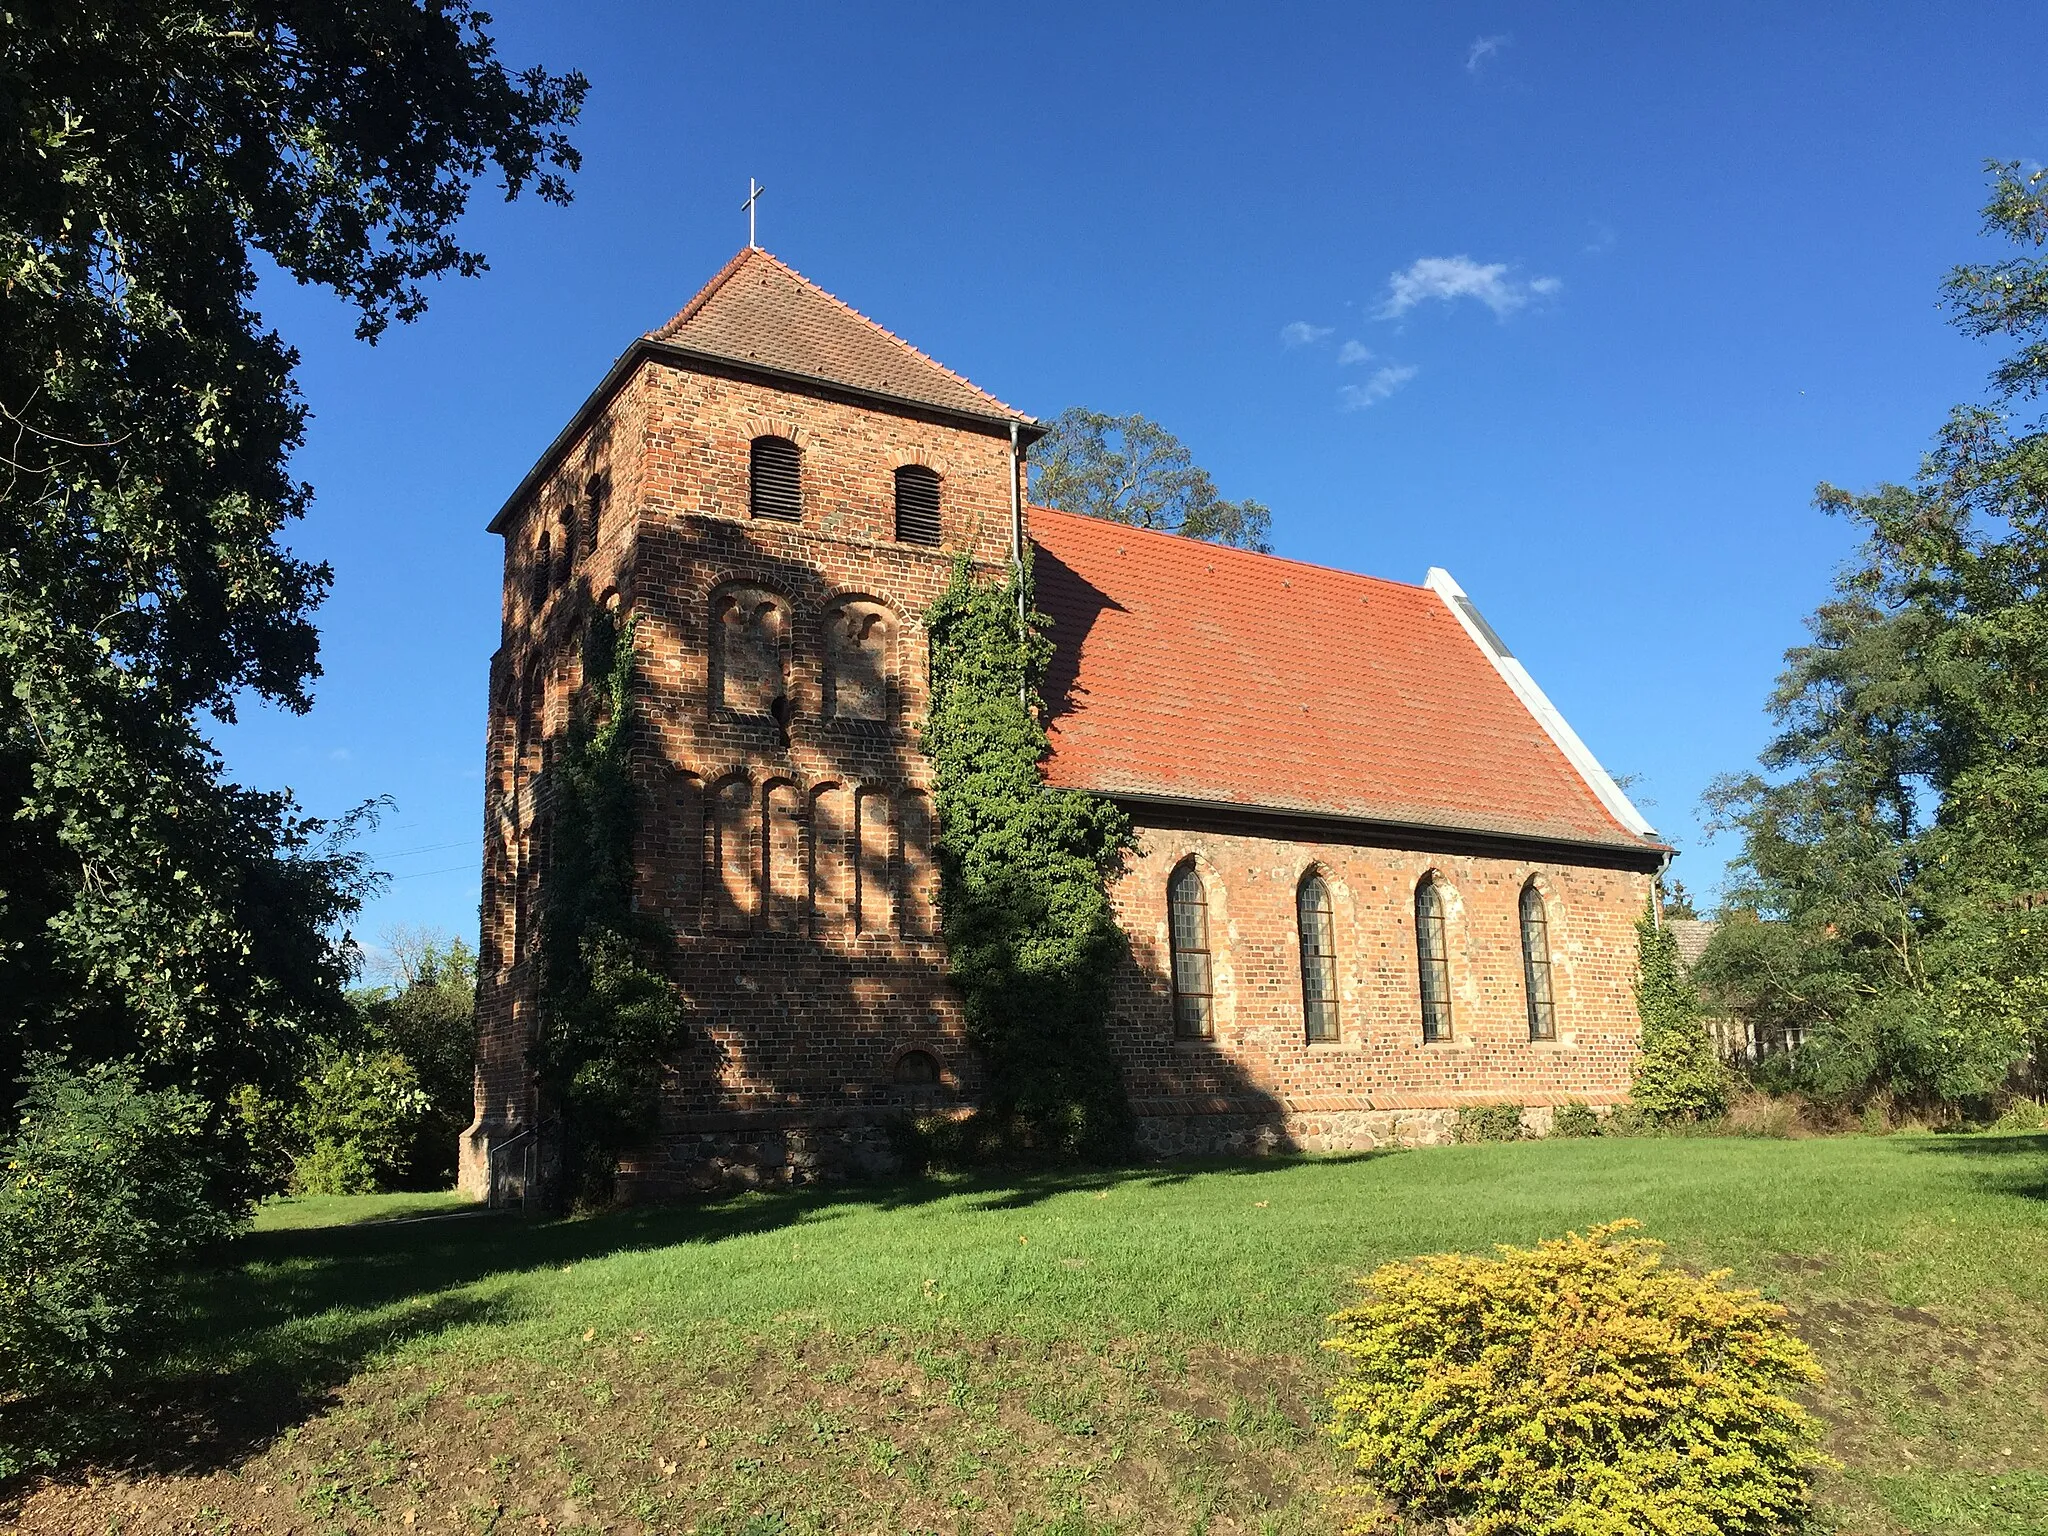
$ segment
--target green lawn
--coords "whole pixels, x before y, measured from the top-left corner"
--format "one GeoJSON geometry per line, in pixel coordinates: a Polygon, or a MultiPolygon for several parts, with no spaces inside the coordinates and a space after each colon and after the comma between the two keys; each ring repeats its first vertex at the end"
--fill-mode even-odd
{"type": "Polygon", "coordinates": [[[23,1513],[25,1530],[638,1530],[767,1533],[806,1531],[1330,1531],[1344,1473],[1315,1430],[1326,1367],[1314,1347],[1350,1278],[1387,1259],[1444,1248],[1481,1249],[1632,1215],[1689,1267],[1727,1269],[1785,1303],[1831,1373],[1816,1401],[1843,1469],[1823,1495],[1844,1532],[2048,1532],[2048,1136],[1902,1136],[1793,1141],[1601,1139],[1024,1179],[748,1195],[698,1207],[553,1223],[461,1210],[442,1197],[282,1202],[265,1207],[233,1270],[193,1290],[187,1349],[167,1375],[157,1427],[123,1479],[39,1495],[23,1513]]]}

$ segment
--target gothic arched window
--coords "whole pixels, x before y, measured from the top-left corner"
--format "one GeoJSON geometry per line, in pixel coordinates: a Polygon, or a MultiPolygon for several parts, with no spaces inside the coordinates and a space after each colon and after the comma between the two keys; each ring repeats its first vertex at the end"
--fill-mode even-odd
{"type": "Polygon", "coordinates": [[[1169,929],[1175,1032],[1185,1038],[1207,1038],[1214,1034],[1214,1001],[1206,890],[1200,874],[1192,860],[1176,869],[1169,882],[1169,929]]]}
{"type": "Polygon", "coordinates": [[[1552,1040],[1556,1033],[1546,906],[1540,892],[1533,882],[1523,887],[1519,907],[1529,1031],[1531,1040],[1552,1040]]]}
{"type": "Polygon", "coordinates": [[[942,534],[940,507],[940,479],[935,471],[920,465],[907,465],[895,471],[895,534],[897,541],[932,546],[940,545],[942,534]]]}
{"type": "Polygon", "coordinates": [[[750,451],[750,510],[753,517],[791,523],[802,521],[801,451],[795,442],[783,437],[765,436],[753,439],[750,451]]]}
{"type": "Polygon", "coordinates": [[[1327,883],[1319,873],[1312,873],[1300,886],[1297,897],[1305,1036],[1310,1041],[1333,1041],[1339,1038],[1339,1009],[1333,911],[1327,883]]]}
{"type": "Polygon", "coordinates": [[[881,721],[887,719],[892,626],[890,612],[873,601],[849,600],[833,605],[825,615],[825,711],[828,718],[840,720],[881,721]]]}
{"type": "Polygon", "coordinates": [[[786,647],[789,626],[787,606],[778,596],[758,589],[744,588],[722,592],[713,603],[712,695],[714,707],[742,714],[784,718],[787,712],[786,647]]]}
{"type": "Polygon", "coordinates": [[[1430,1041],[1449,1040],[1452,1034],[1451,996],[1443,894],[1434,874],[1424,876],[1415,891],[1415,917],[1423,1040],[1430,1041]]]}

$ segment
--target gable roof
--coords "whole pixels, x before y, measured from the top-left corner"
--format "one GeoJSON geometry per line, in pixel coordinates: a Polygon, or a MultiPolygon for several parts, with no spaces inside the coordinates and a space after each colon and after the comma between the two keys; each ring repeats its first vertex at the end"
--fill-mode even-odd
{"type": "Polygon", "coordinates": [[[812,377],[861,391],[976,415],[1032,420],[964,379],[808,280],[765,250],[749,247],[738,252],[675,317],[646,338],[741,363],[812,377]]]}
{"type": "Polygon", "coordinates": [[[1047,682],[1052,783],[1115,795],[1648,851],[1664,847],[1621,823],[1437,592],[1034,506],[1030,511],[1037,604],[1050,617],[1056,649],[1047,682]]]}

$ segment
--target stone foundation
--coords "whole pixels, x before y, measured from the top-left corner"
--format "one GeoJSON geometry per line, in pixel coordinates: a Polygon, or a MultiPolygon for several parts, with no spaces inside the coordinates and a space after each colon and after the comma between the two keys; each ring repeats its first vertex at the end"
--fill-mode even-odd
{"type": "Polygon", "coordinates": [[[901,1158],[884,1125],[873,1120],[824,1115],[755,1118],[736,1116],[703,1116],[700,1123],[666,1131],[657,1150],[620,1168],[620,1198],[633,1202],[654,1202],[723,1189],[790,1186],[888,1176],[901,1171],[901,1158]]]}

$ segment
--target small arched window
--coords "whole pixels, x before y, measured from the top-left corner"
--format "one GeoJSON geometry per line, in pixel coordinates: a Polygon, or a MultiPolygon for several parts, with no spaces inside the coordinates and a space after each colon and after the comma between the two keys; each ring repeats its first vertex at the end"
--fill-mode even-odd
{"type": "Polygon", "coordinates": [[[752,440],[750,456],[750,509],[752,517],[791,523],[802,521],[801,454],[797,444],[785,437],[764,436],[752,440]]]}
{"type": "Polygon", "coordinates": [[[908,465],[895,470],[895,533],[897,541],[932,546],[940,545],[942,533],[940,511],[940,478],[932,469],[919,465],[908,465]]]}
{"type": "Polygon", "coordinates": [[[566,586],[571,579],[577,556],[577,520],[576,509],[572,506],[565,506],[562,510],[560,520],[560,550],[556,586],[566,586]]]}
{"type": "Polygon", "coordinates": [[[893,1080],[897,1085],[928,1087],[937,1085],[942,1078],[936,1057],[923,1050],[911,1050],[903,1053],[896,1061],[893,1071],[893,1080]]]}
{"type": "Polygon", "coordinates": [[[1520,899],[1520,925],[1530,1039],[1535,1040],[1553,1040],[1556,1034],[1546,907],[1539,889],[1532,882],[1523,888],[1520,899]]]}
{"type": "Polygon", "coordinates": [[[1169,924],[1175,1033],[1183,1038],[1208,1038],[1214,1034],[1213,979],[1205,885],[1196,866],[1190,861],[1176,869],[1169,882],[1169,924]]]}
{"type": "Polygon", "coordinates": [[[1320,874],[1311,874],[1300,886],[1297,898],[1305,1033],[1308,1041],[1333,1041],[1339,1039],[1339,1002],[1337,988],[1333,911],[1328,886],[1320,874]]]}
{"type": "Polygon", "coordinates": [[[537,608],[544,603],[550,592],[554,573],[554,558],[551,532],[544,529],[540,535],[530,575],[530,595],[532,604],[537,608]]]}
{"type": "Polygon", "coordinates": [[[1450,982],[1442,891],[1433,875],[1426,875],[1415,890],[1415,917],[1423,1040],[1434,1042],[1452,1038],[1450,982]]]}
{"type": "Polygon", "coordinates": [[[586,485],[583,511],[585,528],[583,543],[586,550],[594,552],[600,538],[607,487],[603,476],[591,476],[586,485]]]}

